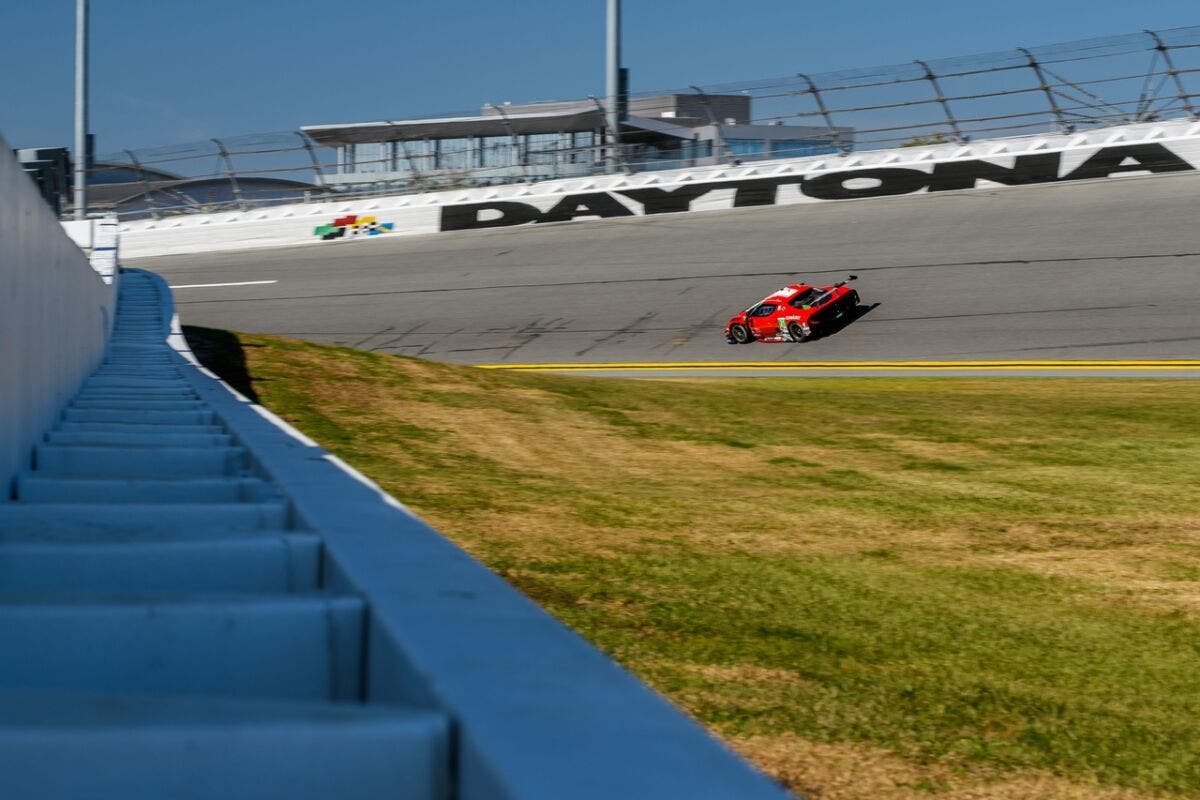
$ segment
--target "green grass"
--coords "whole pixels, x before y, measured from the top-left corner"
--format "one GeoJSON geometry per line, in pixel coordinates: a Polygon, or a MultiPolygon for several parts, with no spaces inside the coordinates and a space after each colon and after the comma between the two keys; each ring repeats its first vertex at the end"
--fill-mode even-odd
{"type": "MultiPolygon", "coordinates": [[[[1200,797],[1200,578],[1200,388],[1195,382],[1081,379],[799,379],[630,381],[490,372],[257,336],[241,336],[241,354],[224,339],[211,346],[229,363],[242,363],[261,401],[374,479],[551,611],[721,734],[737,741],[817,742],[890,753],[924,775],[911,786],[912,798],[993,785],[1015,775],[1051,774],[1067,783],[1039,796],[1086,797],[1098,786],[1123,791],[1122,797],[1200,797]]],[[[773,750],[746,748],[765,768],[784,774],[773,750]]],[[[191,337],[213,342],[215,334],[192,330],[191,337]]],[[[825,791],[811,775],[805,791],[825,791]]]]}
{"type": "Polygon", "coordinates": [[[913,567],[873,553],[842,559],[672,553],[554,562],[518,581],[531,595],[685,705],[692,713],[730,735],[763,735],[783,730],[821,741],[851,740],[875,743],[917,760],[981,761],[1003,769],[1078,769],[1106,782],[1191,793],[1200,774],[1200,756],[1195,747],[1200,717],[1196,625],[1171,614],[1150,615],[1107,605],[1073,582],[1007,570],[966,567],[913,567]],[[796,681],[726,682],[694,671],[694,665],[749,665],[794,674],[796,681]],[[627,613],[614,617],[606,612],[606,603],[619,600],[627,613]]]}

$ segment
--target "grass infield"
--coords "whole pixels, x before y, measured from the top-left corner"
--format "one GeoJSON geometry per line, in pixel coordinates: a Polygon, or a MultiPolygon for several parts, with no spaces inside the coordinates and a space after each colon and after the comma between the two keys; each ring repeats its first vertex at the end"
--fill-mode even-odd
{"type": "Polygon", "coordinates": [[[207,363],[365,474],[796,791],[824,800],[1200,797],[1200,382],[1121,379],[770,378],[636,381],[486,371],[282,339],[191,328],[187,335],[207,363]]]}

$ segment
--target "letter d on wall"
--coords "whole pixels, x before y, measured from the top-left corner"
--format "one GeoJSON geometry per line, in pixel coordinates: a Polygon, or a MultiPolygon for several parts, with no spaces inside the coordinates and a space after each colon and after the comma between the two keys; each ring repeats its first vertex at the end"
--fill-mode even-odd
{"type": "Polygon", "coordinates": [[[510,201],[495,201],[491,202],[445,206],[441,210],[440,231],[451,231],[499,227],[532,223],[540,217],[539,209],[529,204],[510,201]]]}

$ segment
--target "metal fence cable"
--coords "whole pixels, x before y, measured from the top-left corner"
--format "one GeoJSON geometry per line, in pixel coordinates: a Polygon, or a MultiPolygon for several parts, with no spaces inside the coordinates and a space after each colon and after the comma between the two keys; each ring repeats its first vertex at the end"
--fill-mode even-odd
{"type": "Polygon", "coordinates": [[[343,199],[600,174],[615,167],[630,173],[736,160],[744,162],[802,155],[843,154],[908,145],[1056,132],[1196,116],[1195,74],[1200,71],[1200,25],[996,52],[820,73],[803,73],[661,91],[632,93],[618,148],[606,144],[604,105],[593,97],[514,107],[486,104],[477,109],[350,125],[339,140],[335,125],[219,138],[164,147],[125,150],[96,160],[97,181],[120,216],[158,218],[173,213],[336,198],[343,199]],[[558,113],[575,127],[556,132],[528,123],[541,109],[548,120],[558,113]],[[473,130],[499,129],[499,133],[435,136],[436,131],[473,130]]]}

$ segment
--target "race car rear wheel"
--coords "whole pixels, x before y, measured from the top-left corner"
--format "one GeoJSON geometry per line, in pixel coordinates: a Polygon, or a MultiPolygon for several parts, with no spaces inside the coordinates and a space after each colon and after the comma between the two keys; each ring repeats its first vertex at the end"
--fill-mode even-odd
{"type": "Polygon", "coordinates": [[[789,324],[788,329],[789,334],[794,341],[799,342],[805,341],[807,339],[807,335],[799,323],[793,322],[789,324]]]}
{"type": "Polygon", "coordinates": [[[745,325],[739,324],[735,324],[730,327],[730,335],[736,344],[744,344],[750,342],[752,337],[749,330],[745,325]]]}

